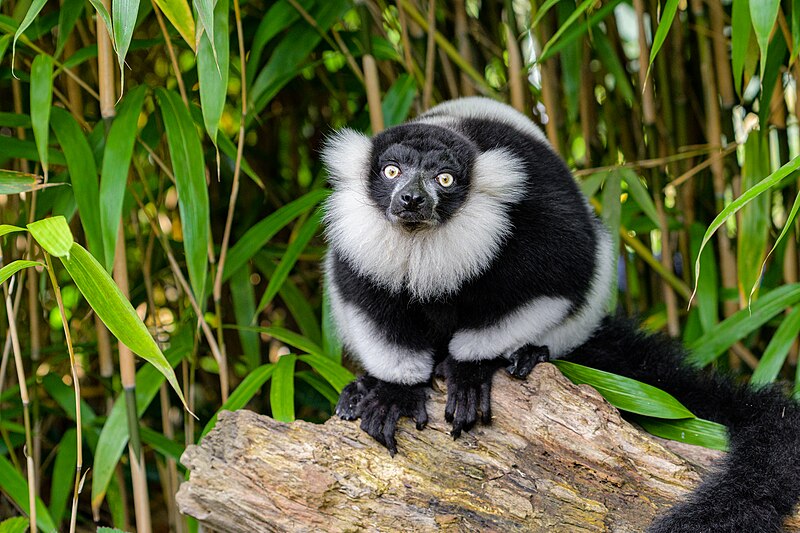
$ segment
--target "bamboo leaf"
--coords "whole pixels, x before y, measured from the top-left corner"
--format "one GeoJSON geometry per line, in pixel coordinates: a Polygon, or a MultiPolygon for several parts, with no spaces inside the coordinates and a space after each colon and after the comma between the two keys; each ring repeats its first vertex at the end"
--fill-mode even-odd
{"type": "Polygon", "coordinates": [[[339,392],[347,385],[355,379],[355,376],[340,364],[328,357],[315,354],[302,355],[298,358],[312,367],[318,372],[339,392]]]}
{"type": "Polygon", "coordinates": [[[323,290],[322,315],[322,346],[327,357],[341,364],[343,347],[335,326],[332,314],[331,304],[327,284],[323,290]]]}
{"type": "Polygon", "coordinates": [[[110,272],[112,268],[127,181],[140,115],[147,89],[143,84],[129,91],[118,105],[117,114],[108,132],[102,162],[100,190],[100,218],[102,229],[104,267],[110,272]]]}
{"type": "Polygon", "coordinates": [[[385,95],[382,102],[382,112],[386,127],[390,127],[401,123],[406,120],[417,92],[416,82],[413,77],[407,74],[401,74],[392,85],[385,95]]]}
{"type": "Polygon", "coordinates": [[[706,366],[723,353],[732,345],[760,327],[772,318],[786,309],[800,302],[800,284],[787,284],[762,295],[749,309],[742,309],[723,321],[694,342],[689,347],[691,352],[687,359],[692,365],[699,367],[706,366]]]}
{"type": "Polygon", "coordinates": [[[726,426],[699,418],[675,420],[667,420],[636,415],[632,415],[630,418],[650,433],[663,438],[723,451],[728,451],[728,434],[726,426]]]}
{"type": "Polygon", "coordinates": [[[213,16],[214,31],[212,35],[207,32],[200,37],[197,55],[197,66],[202,114],[205,127],[212,142],[216,145],[219,124],[224,108],[227,91],[229,67],[229,38],[228,25],[229,17],[228,0],[216,0],[213,16]],[[213,37],[216,42],[212,44],[209,39],[213,37]]]}
{"type": "Polygon", "coordinates": [[[295,377],[304,381],[321,394],[334,406],[338,401],[339,395],[335,389],[326,381],[321,378],[320,376],[309,371],[303,371],[295,373],[295,377]]]}
{"type": "MultiPolygon", "coordinates": [[[[4,456],[0,454],[0,490],[11,499],[14,503],[25,515],[29,515],[29,511],[28,486],[27,482],[14,467],[12,463],[4,456]]],[[[48,532],[56,532],[57,528],[50,515],[48,510],[37,496],[35,505],[36,509],[38,527],[41,531],[48,532]]]]}
{"type": "Polygon", "coordinates": [[[117,46],[111,17],[102,0],[89,0],[99,16],[100,16],[104,23],[110,39],[112,43],[112,46],[115,50],[117,46]]]}
{"type": "Polygon", "coordinates": [[[566,377],[576,384],[588,384],[595,388],[610,403],[619,409],[643,415],[667,419],[674,419],[695,418],[693,414],[671,395],[652,386],[632,379],[561,360],[554,360],[553,362],[566,377]]]}
{"type": "Polygon", "coordinates": [[[1,268],[0,269],[0,285],[5,282],[22,269],[37,266],[45,266],[41,263],[36,261],[20,260],[16,260],[1,268]]]}
{"type": "Polygon", "coordinates": [[[752,24],[754,30],[761,54],[761,75],[763,84],[765,67],[769,42],[769,38],[776,21],[780,4],[780,0],[750,0],[749,5],[752,24]]]}
{"type": "Polygon", "coordinates": [[[531,23],[531,28],[536,28],[542,19],[553,6],[557,4],[560,0],[545,0],[545,2],[539,7],[537,11],[534,19],[531,23]]]}
{"type": "Polygon", "coordinates": [[[103,268],[83,247],[76,243],[72,246],[69,256],[60,258],[66,269],[91,307],[112,333],[135,353],[146,360],[165,376],[187,410],[189,409],[171,366],[157,345],[128,300],[122,294],[116,284],[103,268]]]}
{"type": "Polygon", "coordinates": [[[0,237],[4,236],[11,233],[23,231],[27,231],[23,228],[11,225],[3,224],[0,227],[0,237]]]}
{"type": "Polygon", "coordinates": [[[558,42],[561,37],[578,19],[586,10],[596,3],[596,0],[585,0],[579,4],[575,10],[564,23],[560,25],[558,29],[548,41],[543,48],[539,61],[543,61],[550,48],[556,43],[558,42]]]}
{"type": "MultiPolygon", "coordinates": [[[[621,223],[621,178],[619,172],[611,172],[606,178],[603,186],[602,197],[602,211],[601,215],[605,225],[609,228],[612,241],[612,250],[619,250],[619,243],[620,239],[619,230],[621,223]]],[[[616,307],[617,291],[617,280],[614,276],[612,283],[611,297],[608,306],[612,310],[616,307]]],[[[614,255],[614,266],[618,260],[616,252],[614,255]]],[[[612,270],[616,272],[616,265],[612,270]]]]}
{"type": "MultiPolygon", "coordinates": [[[[727,219],[760,195],[774,187],[778,186],[783,180],[792,175],[800,168],[800,156],[793,159],[749,189],[744,192],[737,198],[723,209],[715,218],[707,229],[703,237],[700,248],[700,253],[695,263],[695,279],[697,280],[699,276],[701,253],[713,235],[715,231],[725,223],[727,219]]],[[[698,287],[695,284],[695,293],[698,287]]]]}
{"type": "Polygon", "coordinates": [[[323,189],[316,189],[293,201],[283,206],[253,226],[230,248],[224,269],[223,281],[227,281],[233,273],[240,268],[249,260],[279,231],[293,220],[313,207],[329,195],[330,191],[323,189]]]}
{"type": "Polygon", "coordinates": [[[28,28],[41,11],[46,3],[46,0],[33,0],[30,5],[26,14],[14,33],[14,36],[12,44],[12,72],[15,60],[15,50],[17,41],[28,28]]]}
{"type": "Polygon", "coordinates": [[[60,57],[69,36],[71,34],[78,19],[83,12],[84,4],[83,0],[64,0],[61,4],[59,11],[58,32],[56,49],[53,57],[60,57]]]}
{"type": "Polygon", "coordinates": [[[732,56],[732,68],[734,80],[734,84],[737,94],[741,95],[743,79],[743,72],[745,61],[752,32],[752,26],[750,16],[750,11],[749,0],[733,0],[732,13],[732,30],[731,34],[732,56]]]}
{"type": "Polygon", "coordinates": [[[199,136],[188,110],[178,95],[174,92],[158,87],[156,94],[164,122],[169,150],[176,182],[183,233],[185,253],[190,280],[195,297],[199,305],[204,306],[204,294],[208,265],[207,259],[209,236],[209,203],[202,149],[199,136]]]}
{"type": "Polygon", "coordinates": [[[204,436],[215,426],[219,413],[224,410],[233,411],[243,408],[261,388],[272,375],[275,369],[276,365],[271,363],[263,365],[248,373],[247,375],[231,394],[228,399],[217,411],[204,428],[201,434],[201,438],[204,436]]]}
{"type": "Polygon", "coordinates": [[[53,468],[51,479],[50,501],[49,510],[55,523],[60,524],[64,516],[68,501],[72,494],[74,477],[76,472],[77,456],[76,428],[69,428],[62,436],[57,448],[57,452],[53,468]]]}
{"type": "Polygon", "coordinates": [[[673,20],[680,4],[680,0],[667,0],[666,4],[662,12],[660,21],[654,37],[650,52],[650,59],[648,69],[648,74],[654,60],[665,40],[672,25],[673,20]]]}
{"type": "Polygon", "coordinates": [[[321,211],[316,211],[303,225],[298,233],[296,238],[288,247],[273,275],[270,280],[257,308],[257,312],[259,312],[267,307],[279,290],[294,266],[301,253],[316,234],[320,224],[322,215],[321,211]]]}
{"type": "MultiPolygon", "coordinates": [[[[24,140],[12,137],[0,136],[0,161],[6,161],[14,158],[27,159],[33,161],[39,161],[38,151],[35,142],[24,140]]],[[[48,161],[53,164],[64,165],[65,161],[63,155],[59,152],[50,148],[48,151],[48,161]]],[[[0,177],[15,174],[11,171],[5,170],[0,175],[0,177]]],[[[37,188],[42,188],[42,185],[37,188]]]]}
{"type": "Polygon", "coordinates": [[[620,169],[620,174],[628,187],[628,191],[633,199],[639,206],[643,212],[653,223],[656,227],[660,227],[660,223],[658,213],[652,198],[636,173],[629,169],[620,169]]]}
{"type": "Polygon", "coordinates": [[[212,49],[212,54],[215,59],[217,58],[215,30],[214,23],[214,4],[213,0],[193,0],[193,5],[197,13],[197,18],[196,41],[198,44],[204,33],[209,36],[209,42],[212,49]]]}
{"type": "Polygon", "coordinates": [[[297,356],[289,354],[280,357],[277,362],[272,377],[270,392],[270,403],[272,411],[272,417],[276,420],[284,422],[291,422],[295,420],[294,403],[294,372],[297,356]]]}
{"type": "Polygon", "coordinates": [[[27,227],[34,238],[43,249],[53,256],[61,258],[69,255],[74,242],[72,234],[68,224],[63,216],[55,216],[28,224],[27,227]]]}
{"type": "Polygon", "coordinates": [[[242,331],[251,331],[269,335],[291,346],[310,354],[323,355],[323,351],[321,347],[309,339],[292,331],[285,328],[274,326],[270,327],[226,325],[225,327],[231,329],[236,329],[242,331]]]}
{"type": "Polygon", "coordinates": [[[18,517],[9,518],[0,523],[0,533],[25,533],[29,530],[30,522],[27,517],[18,517]]]}
{"type": "Polygon", "coordinates": [[[125,58],[129,49],[135,27],[139,9],[139,0],[114,0],[112,4],[112,16],[113,32],[121,78],[120,86],[124,87],[124,72],[125,58]]]}
{"type": "Polygon", "coordinates": [[[234,315],[238,326],[238,332],[242,348],[243,355],[249,372],[260,366],[260,340],[257,332],[245,330],[242,326],[249,326],[251,318],[255,315],[255,300],[254,287],[250,281],[250,273],[249,268],[245,267],[240,269],[231,277],[229,285],[233,304],[234,315]]]}
{"type": "Polygon", "coordinates": [[[88,244],[88,248],[100,262],[104,264],[104,253],[100,212],[100,196],[97,169],[92,151],[80,127],[70,113],[63,109],[54,106],[51,121],[57,138],[66,158],[75,199],[80,212],[80,219],[88,244]]]}
{"type": "MultiPolygon", "coordinates": [[[[705,249],[699,277],[697,279],[697,308],[703,333],[710,331],[718,322],[718,274],[716,258],[713,247],[705,249]]],[[[704,230],[701,224],[695,222],[690,228],[690,240],[691,256],[693,260],[697,261],[704,230]]]]}
{"type": "Polygon", "coordinates": [[[776,378],[785,361],[791,347],[800,333],[800,307],[795,307],[781,323],[770,341],[761,358],[758,366],[753,373],[750,382],[752,384],[764,384],[773,382],[776,378]]]}
{"type": "Polygon", "coordinates": [[[158,453],[164,457],[174,459],[179,462],[182,454],[185,450],[184,446],[170,439],[158,432],[146,426],[142,425],[139,429],[142,442],[148,445],[158,453]]]}
{"type": "Polygon", "coordinates": [[[42,54],[37,56],[33,61],[31,68],[30,111],[32,127],[36,144],[46,181],[48,174],[48,155],[50,112],[52,101],[52,81],[53,61],[51,56],[42,54]]]}
{"type": "MultiPolygon", "coordinates": [[[[770,195],[766,192],[742,207],[738,225],[737,252],[737,270],[740,295],[749,294],[749,302],[754,297],[761,275],[761,266],[767,250],[767,239],[770,226],[770,195]]],[[[753,132],[748,136],[745,146],[745,159],[742,171],[742,190],[750,189],[767,176],[770,168],[769,155],[765,137],[758,132],[753,132]]]]}
{"type": "MultiPolygon", "coordinates": [[[[563,48],[581,37],[591,29],[598,25],[603,19],[612,14],[615,8],[623,0],[611,0],[589,16],[584,24],[575,24],[568,28],[556,43],[552,37],[547,44],[549,48],[541,54],[535,61],[542,62],[559,52],[563,48]]],[[[597,32],[598,35],[603,32],[597,32]]]]}
{"type": "Polygon", "coordinates": [[[158,6],[170,22],[178,31],[181,36],[193,51],[197,49],[195,39],[196,27],[191,8],[187,0],[155,0],[158,6]]]}
{"type": "Polygon", "coordinates": [[[614,90],[619,92],[623,99],[628,105],[632,105],[634,98],[634,93],[629,74],[617,55],[608,38],[603,32],[595,32],[593,42],[599,58],[608,71],[614,78],[615,83],[614,90]]]}
{"type": "MultiPolygon", "coordinates": [[[[129,437],[126,400],[124,392],[117,397],[110,413],[103,426],[95,450],[93,465],[91,500],[93,509],[98,509],[104,498],[116,466],[127,444],[129,437]]],[[[136,393],[137,415],[141,417],[158,392],[165,379],[164,375],[152,365],[145,365],[136,372],[136,393]]],[[[171,347],[166,351],[165,356],[171,369],[190,353],[192,348],[191,337],[186,335],[173,335],[171,347]]]]}

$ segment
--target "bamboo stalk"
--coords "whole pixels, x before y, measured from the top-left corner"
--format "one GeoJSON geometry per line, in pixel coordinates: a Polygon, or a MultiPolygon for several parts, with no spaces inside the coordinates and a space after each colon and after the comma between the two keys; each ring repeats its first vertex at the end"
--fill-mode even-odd
{"type": "Polygon", "coordinates": [[[510,95],[510,103],[519,112],[526,114],[525,103],[525,83],[522,76],[523,70],[523,64],[521,54],[515,32],[512,26],[514,22],[514,14],[507,9],[506,10],[507,21],[504,25],[505,29],[506,45],[508,56],[508,83],[510,95]]]}
{"type": "Polygon", "coordinates": [[[60,290],[55,274],[50,254],[44,253],[48,273],[60,314],[69,356],[75,397],[77,453],[76,468],[73,491],[73,497],[69,532],[74,533],[76,527],[78,500],[82,485],[82,466],[83,462],[82,445],[81,391],[80,386],[80,377],[78,371],[78,362],[74,352],[70,331],[60,290]]]}
{"type": "MultiPolygon", "coordinates": [[[[548,119],[545,125],[545,130],[549,141],[556,152],[561,152],[558,131],[558,124],[560,120],[560,111],[559,104],[556,65],[556,56],[538,64],[541,71],[541,94],[542,102],[545,108],[548,119]]],[[[540,43],[546,43],[551,35],[549,24],[552,17],[545,16],[537,26],[540,43]]]]}
{"type": "MultiPolygon", "coordinates": [[[[26,469],[28,485],[29,511],[31,530],[36,531],[38,527],[36,508],[36,482],[35,465],[30,452],[32,448],[32,438],[30,408],[30,402],[24,370],[21,349],[16,324],[16,320],[10,296],[9,284],[4,282],[5,303],[12,348],[20,391],[20,396],[23,408],[23,415],[26,444],[24,453],[26,457],[26,469]]],[[[0,262],[2,259],[2,253],[0,249],[0,262]]]]}
{"type": "Polygon", "coordinates": [[[436,0],[429,0],[428,4],[427,23],[426,61],[425,64],[425,82],[423,87],[422,104],[422,111],[428,110],[431,106],[434,79],[435,53],[436,44],[435,40],[436,30],[436,19],[435,15],[436,7],[436,0]]]}
{"type": "MultiPolygon", "coordinates": [[[[455,0],[455,33],[458,53],[468,64],[473,65],[472,50],[469,37],[465,0],[455,0]]],[[[460,77],[461,96],[471,96],[475,95],[475,87],[470,77],[462,70],[460,77]]]]}
{"type": "Polygon", "coordinates": [[[371,128],[374,135],[384,130],[384,123],[381,105],[380,91],[377,67],[374,57],[370,54],[365,54],[362,58],[362,63],[366,84],[366,89],[371,128]]]}

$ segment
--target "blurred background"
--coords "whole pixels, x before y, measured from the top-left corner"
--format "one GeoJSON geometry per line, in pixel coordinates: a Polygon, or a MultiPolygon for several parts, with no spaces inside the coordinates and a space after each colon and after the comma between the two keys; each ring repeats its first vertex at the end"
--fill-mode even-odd
{"type": "Polygon", "coordinates": [[[325,136],[343,125],[370,133],[403,122],[443,100],[481,94],[507,102],[539,123],[613,233],[618,247],[618,290],[610,307],[642,318],[646,327],[683,339],[694,351],[694,363],[724,367],[757,384],[780,380],[796,392],[800,293],[795,218],[798,208],[800,5],[790,0],[396,0],[215,0],[89,0],[6,0],[0,6],[0,247],[5,272],[0,327],[0,518],[13,517],[7,527],[26,527],[32,500],[39,529],[195,531],[198,524],[178,514],[173,496],[184,473],[179,454],[211,428],[218,410],[246,407],[282,420],[325,421],[352,373],[330,326],[318,265],[324,252],[319,207],[328,193],[318,153],[325,136]],[[69,222],[69,234],[98,260],[87,280],[112,276],[123,296],[82,283],[41,235],[19,230],[31,222],[61,215],[69,222]],[[133,356],[102,323],[125,312],[126,300],[157,342],[157,367],[133,356]],[[171,366],[194,419],[167,382],[171,366]]]}

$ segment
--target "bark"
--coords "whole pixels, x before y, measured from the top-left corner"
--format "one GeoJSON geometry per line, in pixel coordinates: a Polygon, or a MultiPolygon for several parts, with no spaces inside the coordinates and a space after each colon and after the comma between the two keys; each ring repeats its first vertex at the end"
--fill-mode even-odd
{"type": "Polygon", "coordinates": [[[696,486],[720,452],[657,439],[631,425],[592,388],[571,384],[553,365],[540,364],[526,381],[516,381],[498,372],[493,389],[493,426],[478,426],[454,442],[443,419],[445,394],[433,391],[428,406],[431,424],[418,432],[411,421],[403,420],[398,428],[398,455],[391,459],[386,450],[359,429],[358,423],[331,419],[321,426],[299,421],[288,425],[245,410],[220,415],[217,425],[198,446],[190,446],[181,459],[192,474],[176,495],[181,511],[200,520],[209,529],[228,532],[281,531],[513,530],[559,532],[642,532],[656,514],[663,511],[696,486]]]}

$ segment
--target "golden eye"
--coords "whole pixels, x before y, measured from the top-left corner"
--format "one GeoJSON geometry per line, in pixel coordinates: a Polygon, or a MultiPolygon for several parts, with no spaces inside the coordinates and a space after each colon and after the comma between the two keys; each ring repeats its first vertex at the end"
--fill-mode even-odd
{"type": "Polygon", "coordinates": [[[442,173],[437,176],[437,180],[441,186],[446,187],[450,187],[454,182],[453,176],[449,173],[442,173]]]}
{"type": "Polygon", "coordinates": [[[383,170],[384,176],[390,179],[393,179],[400,175],[401,171],[397,166],[393,165],[387,165],[383,170]]]}

